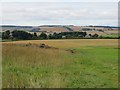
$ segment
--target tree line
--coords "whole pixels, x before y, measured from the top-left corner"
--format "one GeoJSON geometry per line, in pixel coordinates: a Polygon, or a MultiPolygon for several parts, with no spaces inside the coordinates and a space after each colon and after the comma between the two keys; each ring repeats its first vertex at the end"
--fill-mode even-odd
{"type": "Polygon", "coordinates": [[[37,33],[35,32],[32,34],[25,31],[21,31],[15,30],[11,32],[8,30],[4,32],[2,32],[2,39],[6,39],[19,40],[27,40],[40,39],[47,39],[47,35],[44,33],[39,34],[41,35],[37,35],[37,33]]]}
{"type": "MultiPolygon", "coordinates": [[[[37,33],[35,32],[32,34],[25,31],[21,31],[15,30],[11,32],[8,30],[4,32],[2,32],[2,39],[6,39],[17,40],[34,40],[41,39],[39,40],[46,39],[64,39],[62,38],[67,39],[75,39],[82,38],[86,38],[87,34],[86,32],[67,32],[55,33],[47,35],[47,34],[42,32],[41,34],[37,35],[37,33]]],[[[88,34],[89,38],[99,38],[99,35],[97,34],[93,34],[95,35],[88,34]]]]}

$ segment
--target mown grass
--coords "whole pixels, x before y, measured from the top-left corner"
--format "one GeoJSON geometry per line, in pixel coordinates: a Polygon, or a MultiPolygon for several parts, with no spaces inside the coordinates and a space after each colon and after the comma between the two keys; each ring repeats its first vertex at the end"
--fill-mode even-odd
{"type": "Polygon", "coordinates": [[[3,87],[7,87],[26,88],[30,87],[35,88],[57,88],[61,87],[66,88],[64,87],[75,88],[101,88],[99,87],[106,88],[117,88],[118,86],[118,43],[117,39],[111,40],[113,39],[103,40],[105,39],[99,40],[85,40],[81,39],[83,40],[46,40],[26,41],[8,42],[4,42],[3,45],[3,51],[2,49],[3,57],[3,87]],[[59,48],[60,49],[43,49],[36,47],[23,47],[15,44],[21,44],[30,43],[37,43],[35,44],[43,43],[47,44],[47,45],[59,48]],[[67,49],[74,49],[76,53],[71,53],[65,50],[67,49]]]}

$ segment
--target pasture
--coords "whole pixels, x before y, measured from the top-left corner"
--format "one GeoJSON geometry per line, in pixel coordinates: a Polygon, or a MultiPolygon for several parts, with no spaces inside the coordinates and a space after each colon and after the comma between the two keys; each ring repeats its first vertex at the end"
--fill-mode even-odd
{"type": "Polygon", "coordinates": [[[2,84],[3,88],[11,88],[9,87],[16,88],[101,88],[99,87],[106,88],[117,88],[118,86],[118,39],[65,39],[63,40],[37,40],[21,41],[5,42],[1,42],[2,44],[2,69],[3,74],[2,78],[3,82],[2,84]],[[42,48],[34,46],[26,46],[28,43],[39,46],[40,43],[43,43],[49,46],[54,47],[59,49],[47,48],[42,48]],[[70,51],[71,49],[73,52],[72,54],[70,51]]]}

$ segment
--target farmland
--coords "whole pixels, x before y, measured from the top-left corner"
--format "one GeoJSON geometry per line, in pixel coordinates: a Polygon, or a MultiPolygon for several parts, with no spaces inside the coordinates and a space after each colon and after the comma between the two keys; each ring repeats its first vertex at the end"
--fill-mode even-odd
{"type": "Polygon", "coordinates": [[[96,26],[81,26],[67,25],[50,25],[36,26],[12,26],[8,25],[10,26],[6,26],[2,25],[4,26],[0,26],[0,32],[2,32],[8,30],[12,31],[17,30],[22,31],[20,30],[25,31],[26,31],[30,33],[38,32],[36,33],[39,34],[42,32],[44,32],[48,34],[51,34],[55,32],[55,33],[66,32],[72,32],[70,31],[74,32],[78,31],[77,32],[79,31],[80,32],[87,32],[88,34],[92,34],[92,35],[96,33],[97,34],[101,36],[102,34],[102,36],[105,35],[118,34],[118,28],[113,27],[109,27],[101,26],[103,27],[98,26],[100,27],[96,26]]]}
{"type": "Polygon", "coordinates": [[[118,39],[65,39],[61,40],[27,40],[21,41],[5,42],[1,42],[2,44],[2,58],[3,78],[2,76],[3,82],[3,88],[7,88],[11,87],[16,88],[31,88],[29,87],[36,88],[61,88],[59,87],[66,88],[101,88],[99,87],[106,88],[117,88],[118,86],[118,39]],[[40,48],[39,46],[41,43],[55,48],[40,48]],[[29,45],[26,44],[31,44],[29,45]]]}

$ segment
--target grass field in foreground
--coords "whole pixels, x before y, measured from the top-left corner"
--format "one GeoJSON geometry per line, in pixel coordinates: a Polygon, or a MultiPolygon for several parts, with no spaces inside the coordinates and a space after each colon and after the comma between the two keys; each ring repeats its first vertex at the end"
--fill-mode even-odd
{"type": "Polygon", "coordinates": [[[118,40],[116,39],[105,39],[107,40],[101,39],[103,40],[97,39],[72,39],[70,40],[40,40],[26,41],[6,42],[2,42],[3,46],[2,45],[3,63],[3,87],[24,88],[32,87],[33,88],[57,88],[61,87],[78,88],[101,88],[99,87],[106,88],[117,88],[118,86],[118,40]],[[31,47],[27,46],[23,47],[18,44],[28,44],[26,43],[37,44],[44,43],[50,46],[52,46],[60,49],[47,49],[36,47],[31,47]],[[70,49],[71,49],[75,51],[74,53],[70,53],[70,52],[65,50],[70,49]]]}

